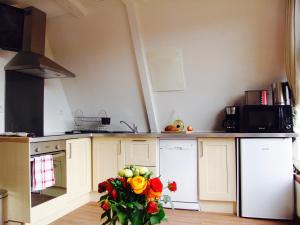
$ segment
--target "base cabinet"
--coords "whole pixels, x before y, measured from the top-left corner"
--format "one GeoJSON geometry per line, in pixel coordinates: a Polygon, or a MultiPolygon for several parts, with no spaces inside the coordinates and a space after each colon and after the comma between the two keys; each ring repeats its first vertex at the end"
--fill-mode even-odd
{"type": "Polygon", "coordinates": [[[156,165],[157,165],[157,138],[133,138],[135,139],[127,138],[105,138],[102,137],[98,138],[93,138],[93,191],[98,191],[98,183],[103,181],[111,177],[116,177],[118,171],[128,165],[134,164],[135,165],[148,167],[150,171],[153,171],[154,175],[157,175],[156,165]]]}
{"type": "Polygon", "coordinates": [[[61,216],[65,215],[67,213],[88,202],[89,202],[89,194],[91,190],[91,146],[91,138],[81,138],[79,139],[74,139],[66,140],[66,169],[67,174],[66,178],[67,182],[67,194],[63,195],[52,200],[31,208],[31,225],[45,225],[61,216]]]}
{"type": "Polygon", "coordinates": [[[199,201],[219,201],[225,202],[227,201],[232,202],[236,202],[236,161],[235,138],[202,138],[198,140],[199,172],[198,170],[199,178],[199,201]]]}
{"type": "Polygon", "coordinates": [[[18,221],[18,223],[10,222],[7,224],[24,224],[45,225],[79,206],[88,202],[89,200],[89,193],[91,189],[91,142],[90,138],[84,138],[78,139],[67,140],[67,147],[66,151],[67,161],[67,193],[31,208],[31,194],[30,153],[30,147],[31,143],[26,142],[22,143],[14,142],[0,142],[0,152],[2,156],[0,159],[0,186],[3,188],[8,190],[6,219],[10,221],[18,221]]]}
{"type": "Polygon", "coordinates": [[[93,157],[92,155],[93,161],[93,191],[98,191],[98,183],[103,181],[109,178],[116,176],[119,170],[125,166],[124,157],[124,153],[121,148],[121,140],[117,138],[93,138],[93,157]]]}
{"type": "Polygon", "coordinates": [[[66,150],[67,164],[67,194],[74,198],[81,195],[91,192],[91,142],[90,138],[83,138],[81,139],[77,139],[67,140],[66,144],[67,148],[66,150]]]}
{"type": "Polygon", "coordinates": [[[153,167],[155,167],[156,163],[156,153],[157,143],[156,139],[145,139],[138,138],[134,139],[128,139],[122,140],[122,145],[125,151],[125,164],[128,165],[132,164],[140,166],[153,167]]]}

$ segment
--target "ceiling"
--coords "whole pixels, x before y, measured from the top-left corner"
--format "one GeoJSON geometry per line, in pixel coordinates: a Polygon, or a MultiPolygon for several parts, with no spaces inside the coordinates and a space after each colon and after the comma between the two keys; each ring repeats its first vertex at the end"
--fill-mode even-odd
{"type": "Polygon", "coordinates": [[[22,7],[23,8],[30,6],[33,6],[45,12],[49,18],[63,15],[67,13],[65,9],[58,4],[57,1],[53,0],[15,0],[18,2],[18,6],[22,7]]]}
{"type": "Polygon", "coordinates": [[[33,6],[45,12],[46,13],[48,18],[51,18],[64,15],[66,14],[70,14],[76,17],[84,16],[88,14],[89,9],[92,9],[95,4],[98,4],[106,0],[0,0],[0,2],[1,2],[12,5],[22,8],[33,6]]]}

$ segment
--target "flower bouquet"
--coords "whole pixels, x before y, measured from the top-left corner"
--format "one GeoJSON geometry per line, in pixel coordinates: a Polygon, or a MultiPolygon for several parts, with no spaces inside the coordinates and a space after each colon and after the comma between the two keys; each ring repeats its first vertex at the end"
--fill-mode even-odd
{"type": "MultiPolygon", "coordinates": [[[[162,202],[167,203],[169,202],[172,206],[171,198],[167,195],[163,195],[163,185],[159,177],[152,177],[152,173],[145,167],[139,167],[131,165],[118,172],[119,176],[116,178],[111,178],[98,184],[98,193],[105,193],[101,197],[99,202],[101,207],[104,211],[101,217],[104,221],[101,225],[112,224],[114,225],[118,222],[123,225],[149,225],[158,224],[166,220],[166,217],[162,206],[162,202]]],[[[176,191],[177,187],[175,181],[169,182],[167,188],[171,191],[176,191]]]]}

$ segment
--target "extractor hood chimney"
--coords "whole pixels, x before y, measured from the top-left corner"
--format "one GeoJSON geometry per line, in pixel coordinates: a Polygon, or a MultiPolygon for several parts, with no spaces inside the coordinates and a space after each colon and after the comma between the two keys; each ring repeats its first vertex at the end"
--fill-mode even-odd
{"type": "Polygon", "coordinates": [[[46,14],[42,11],[36,8],[32,7],[24,8],[25,12],[24,24],[23,41],[23,50],[16,55],[5,67],[5,70],[22,72],[30,75],[45,78],[56,78],[71,77],[75,77],[74,73],[71,72],[50,59],[44,56],[45,48],[46,19],[46,14]]]}

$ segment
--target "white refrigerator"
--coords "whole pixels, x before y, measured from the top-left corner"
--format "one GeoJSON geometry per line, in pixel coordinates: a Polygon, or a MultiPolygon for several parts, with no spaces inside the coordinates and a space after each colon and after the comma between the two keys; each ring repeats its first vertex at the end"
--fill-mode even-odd
{"type": "Polygon", "coordinates": [[[294,196],[293,173],[292,148],[292,138],[253,138],[249,139],[243,138],[240,141],[240,215],[243,217],[262,218],[269,219],[292,219],[294,215],[294,196]]]}
{"type": "MultiPolygon", "coordinates": [[[[174,208],[182,209],[199,210],[198,198],[197,165],[198,158],[197,157],[197,140],[160,140],[160,173],[163,183],[166,184],[170,181],[176,181],[177,185],[177,191],[171,193],[166,189],[163,193],[170,195],[174,204],[174,208]]],[[[171,207],[168,203],[165,207],[171,207]]]]}

